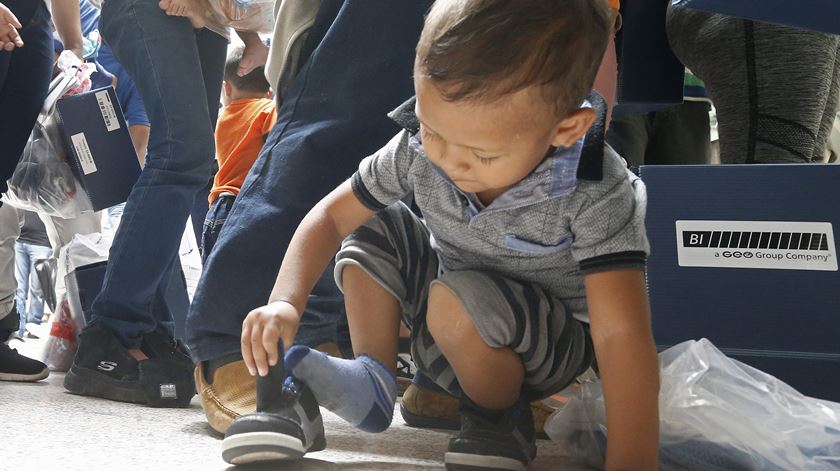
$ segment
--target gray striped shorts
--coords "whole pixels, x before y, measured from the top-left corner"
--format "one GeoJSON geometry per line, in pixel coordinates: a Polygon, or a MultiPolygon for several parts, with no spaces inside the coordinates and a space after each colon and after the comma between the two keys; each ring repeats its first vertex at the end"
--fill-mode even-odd
{"type": "Polygon", "coordinates": [[[425,224],[402,203],[398,202],[380,212],[344,240],[336,258],[335,276],[338,286],[342,287],[341,275],[344,267],[351,264],[361,268],[399,301],[402,311],[402,320],[411,330],[411,353],[418,370],[453,395],[460,396],[460,388],[453,370],[437,346],[426,325],[426,311],[429,288],[434,283],[441,283],[452,291],[464,306],[485,343],[492,347],[509,347],[520,355],[525,367],[525,378],[522,393],[529,400],[547,397],[563,389],[593,364],[594,355],[587,325],[571,317],[561,301],[539,285],[510,279],[491,272],[469,271],[454,271],[440,272],[437,255],[430,246],[430,234],[425,224]]]}

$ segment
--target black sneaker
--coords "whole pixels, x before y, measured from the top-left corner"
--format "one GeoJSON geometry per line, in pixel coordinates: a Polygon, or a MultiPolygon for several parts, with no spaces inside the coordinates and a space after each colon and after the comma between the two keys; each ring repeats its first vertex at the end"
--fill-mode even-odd
{"type": "Polygon", "coordinates": [[[153,351],[146,354],[151,358],[138,362],[103,323],[97,322],[85,327],[80,336],[79,347],[70,370],[65,377],[64,386],[71,393],[88,396],[93,396],[121,402],[140,403],[155,407],[187,407],[195,392],[191,369],[170,358],[155,355],[153,351]]]}
{"type": "Polygon", "coordinates": [[[17,333],[19,329],[19,324],[20,320],[19,315],[15,307],[13,307],[11,312],[2,318],[0,318],[0,342],[4,342],[8,341],[13,333],[17,333]]]}
{"type": "Polygon", "coordinates": [[[323,450],[326,446],[323,423],[318,403],[311,391],[305,384],[285,375],[285,371],[281,361],[274,367],[270,368],[268,376],[264,377],[257,376],[256,382],[257,392],[257,412],[239,417],[230,426],[225,434],[222,457],[228,463],[238,465],[300,459],[305,453],[323,450]]]}
{"type": "Polygon", "coordinates": [[[45,379],[49,376],[49,370],[45,364],[21,355],[15,350],[4,343],[0,343],[0,381],[33,382],[45,379]]]}
{"type": "Polygon", "coordinates": [[[451,439],[444,459],[447,470],[459,471],[472,470],[493,470],[524,471],[536,455],[536,445],[532,413],[529,403],[521,399],[511,408],[501,411],[492,411],[479,407],[465,396],[460,400],[461,424],[461,431],[455,438],[451,439]]]}
{"type": "Polygon", "coordinates": [[[149,358],[156,359],[166,359],[179,364],[191,371],[193,370],[195,366],[192,360],[189,349],[182,341],[157,331],[143,335],[141,349],[149,358]]]}

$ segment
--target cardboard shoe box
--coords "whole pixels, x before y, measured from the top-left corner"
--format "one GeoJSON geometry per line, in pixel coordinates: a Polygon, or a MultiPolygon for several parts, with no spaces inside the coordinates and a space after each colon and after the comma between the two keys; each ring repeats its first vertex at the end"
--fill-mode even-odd
{"type": "Polygon", "coordinates": [[[647,228],[651,249],[646,271],[657,348],[664,349],[690,339],[707,338],[727,355],[775,376],[807,395],[840,402],[840,278],[837,237],[840,226],[840,165],[800,164],[779,164],[775,165],[641,166],[641,175],[648,192],[647,228]]]}
{"type": "Polygon", "coordinates": [[[95,212],[125,202],[141,171],[133,144],[115,92],[112,86],[77,95],[65,97],[57,102],[57,114],[70,165],[89,197],[95,212]]]}

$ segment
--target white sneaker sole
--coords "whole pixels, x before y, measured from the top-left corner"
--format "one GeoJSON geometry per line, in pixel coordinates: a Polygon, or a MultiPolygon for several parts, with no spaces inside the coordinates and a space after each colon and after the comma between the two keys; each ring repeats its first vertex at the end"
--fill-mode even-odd
{"type": "Polygon", "coordinates": [[[512,471],[525,471],[526,466],[518,460],[497,456],[471,454],[452,452],[446,452],[444,458],[448,470],[450,465],[469,467],[477,469],[499,470],[512,471]]]}
{"type": "Polygon", "coordinates": [[[271,432],[251,432],[231,436],[224,439],[222,445],[223,451],[222,456],[225,461],[235,465],[239,465],[270,461],[296,460],[302,458],[306,451],[302,442],[292,436],[271,432]]]}
{"type": "Polygon", "coordinates": [[[38,373],[29,375],[23,374],[4,373],[0,373],[0,381],[25,382],[30,382],[39,381],[44,379],[48,377],[50,373],[49,369],[45,369],[38,373]]]}

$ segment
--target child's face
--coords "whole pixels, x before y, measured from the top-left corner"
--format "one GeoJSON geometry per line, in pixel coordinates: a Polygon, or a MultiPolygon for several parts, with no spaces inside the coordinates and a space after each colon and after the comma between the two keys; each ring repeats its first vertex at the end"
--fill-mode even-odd
{"type": "Polygon", "coordinates": [[[415,73],[416,111],[421,123],[421,135],[424,148],[430,160],[444,171],[462,191],[476,193],[485,202],[490,201],[517,183],[535,169],[543,160],[552,146],[569,146],[583,134],[569,133],[565,121],[552,118],[551,109],[541,97],[536,87],[530,87],[504,97],[492,103],[460,102],[445,101],[432,80],[415,73]]]}

